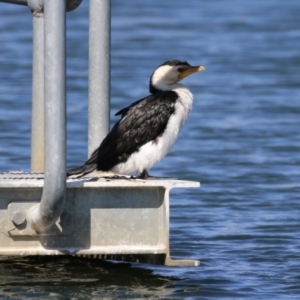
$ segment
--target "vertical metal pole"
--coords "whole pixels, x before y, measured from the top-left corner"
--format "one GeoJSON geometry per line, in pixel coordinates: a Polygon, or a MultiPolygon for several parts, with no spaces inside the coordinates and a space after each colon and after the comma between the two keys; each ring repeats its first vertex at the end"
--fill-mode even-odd
{"type": "Polygon", "coordinates": [[[43,12],[34,11],[33,14],[33,73],[32,96],[32,118],[31,151],[31,172],[40,172],[44,171],[44,16],[43,12]]]}
{"type": "Polygon", "coordinates": [[[30,212],[29,221],[32,227],[37,231],[42,231],[52,226],[58,219],[63,208],[66,191],[66,106],[65,77],[66,73],[65,58],[66,16],[66,2],[61,0],[45,0],[44,7],[45,29],[45,106],[45,175],[44,187],[41,202],[30,212]]]}
{"type": "Polygon", "coordinates": [[[100,143],[109,131],[110,111],[110,27],[111,21],[110,0],[90,0],[89,19],[90,17],[89,32],[89,110],[88,149],[88,156],[98,147],[100,143]]]}
{"type": "Polygon", "coordinates": [[[27,4],[27,0],[0,0],[0,2],[8,3],[13,4],[23,5],[26,6],[27,4]]]}

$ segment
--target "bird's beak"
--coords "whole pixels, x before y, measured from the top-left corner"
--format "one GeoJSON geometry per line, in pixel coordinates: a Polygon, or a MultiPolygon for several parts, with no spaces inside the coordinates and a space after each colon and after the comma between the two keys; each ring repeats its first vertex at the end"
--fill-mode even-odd
{"type": "Polygon", "coordinates": [[[186,68],[179,73],[178,78],[181,79],[182,79],[194,73],[203,71],[206,69],[202,66],[193,66],[186,68]]]}

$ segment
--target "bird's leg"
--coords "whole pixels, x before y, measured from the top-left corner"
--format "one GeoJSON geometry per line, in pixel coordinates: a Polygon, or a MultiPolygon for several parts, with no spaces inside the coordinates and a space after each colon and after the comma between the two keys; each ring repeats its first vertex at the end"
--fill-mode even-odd
{"type": "MultiPolygon", "coordinates": [[[[143,172],[139,174],[141,175],[135,178],[137,178],[147,180],[173,180],[178,178],[162,177],[154,177],[149,175],[147,171],[148,170],[143,170],[143,172]]],[[[132,178],[134,178],[133,176],[132,178]]]]}
{"type": "Polygon", "coordinates": [[[140,174],[139,178],[142,179],[149,179],[147,178],[152,177],[148,174],[147,170],[142,170],[144,171],[140,174]]]}

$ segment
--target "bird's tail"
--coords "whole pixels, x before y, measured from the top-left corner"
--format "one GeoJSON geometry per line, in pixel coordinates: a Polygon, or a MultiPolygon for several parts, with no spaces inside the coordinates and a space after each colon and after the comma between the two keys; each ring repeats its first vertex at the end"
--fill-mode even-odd
{"type": "Polygon", "coordinates": [[[81,177],[87,174],[92,172],[97,168],[97,164],[85,164],[81,166],[67,171],[67,177],[68,177],[72,175],[76,175],[80,174],[80,178],[81,177]]]}
{"type": "Polygon", "coordinates": [[[88,160],[81,166],[67,171],[67,177],[73,175],[81,175],[78,177],[81,177],[87,174],[92,172],[97,169],[98,154],[99,148],[97,148],[92,154],[88,160]]]}

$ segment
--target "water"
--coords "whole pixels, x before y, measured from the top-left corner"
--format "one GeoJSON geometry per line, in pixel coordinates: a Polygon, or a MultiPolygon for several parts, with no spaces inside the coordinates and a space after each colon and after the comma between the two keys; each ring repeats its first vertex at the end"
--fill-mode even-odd
{"type": "MultiPolygon", "coordinates": [[[[201,266],[193,268],[172,268],[141,265],[115,264],[75,259],[2,259],[0,266],[0,299],[158,299],[299,299],[300,295],[300,110],[300,5],[298,0],[232,1],[137,1],[127,2],[112,0],[112,109],[111,114],[112,124],[118,119],[113,115],[117,110],[147,95],[148,78],[156,66],[169,59],[183,59],[193,64],[203,64],[207,71],[189,77],[184,81],[194,94],[195,104],[190,117],[171,153],[151,170],[152,175],[201,181],[201,189],[173,190],[171,197],[171,249],[173,258],[201,259],[201,266]]],[[[0,4],[0,171],[21,169],[28,172],[30,163],[31,71],[32,38],[30,13],[23,7],[0,4]]],[[[68,166],[78,165],[87,158],[87,106],[88,2],[84,1],[80,8],[68,15],[68,166]]]]}

